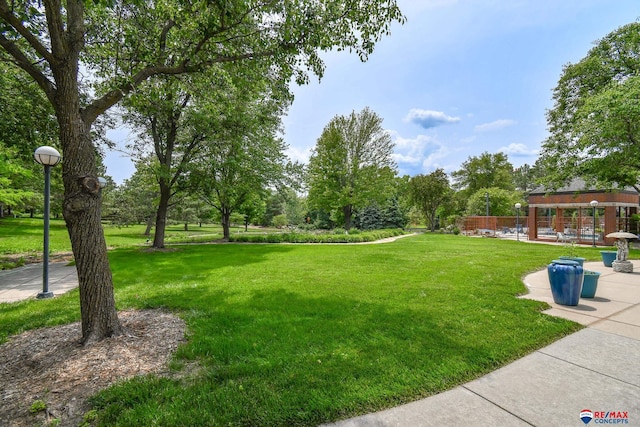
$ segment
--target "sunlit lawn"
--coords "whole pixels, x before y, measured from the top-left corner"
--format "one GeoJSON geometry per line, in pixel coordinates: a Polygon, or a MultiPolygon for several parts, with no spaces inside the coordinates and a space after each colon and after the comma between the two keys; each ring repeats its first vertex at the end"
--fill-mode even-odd
{"type": "MultiPolygon", "coordinates": [[[[129,381],[101,393],[95,402],[105,425],[313,425],[389,407],[445,390],[488,372],[578,329],[571,322],[541,314],[546,304],[516,297],[526,291],[521,279],[524,274],[544,267],[550,260],[566,252],[563,247],[510,241],[427,234],[378,245],[189,245],[172,252],[148,252],[135,248],[113,250],[110,257],[119,309],[164,307],[185,318],[189,329],[188,343],[179,349],[172,367],[178,369],[194,360],[202,369],[184,379],[144,378],[129,381]]],[[[27,328],[78,320],[78,291],[47,301],[34,301],[0,305],[0,340],[27,328]]],[[[578,248],[580,256],[599,260],[598,249],[578,248]]]]}
{"type": "MultiPolygon", "coordinates": [[[[41,252],[43,247],[43,218],[0,218],[0,254],[41,252]]],[[[165,231],[165,240],[166,244],[212,241],[222,238],[222,229],[219,225],[211,224],[189,224],[186,231],[183,224],[170,224],[165,231]]],[[[107,244],[111,248],[148,245],[148,239],[153,238],[153,228],[149,237],[144,235],[146,226],[142,225],[124,226],[118,226],[105,223],[103,227],[107,244]]],[[[60,219],[50,219],[50,252],[71,251],[71,246],[64,221],[60,219]]],[[[244,227],[233,227],[232,232],[237,234],[244,233],[265,233],[266,229],[255,230],[250,228],[245,232],[244,227]]]]}

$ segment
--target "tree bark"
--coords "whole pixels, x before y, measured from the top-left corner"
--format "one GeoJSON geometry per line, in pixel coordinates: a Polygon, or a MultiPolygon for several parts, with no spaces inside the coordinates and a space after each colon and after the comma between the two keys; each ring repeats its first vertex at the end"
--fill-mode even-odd
{"type": "Polygon", "coordinates": [[[149,216],[146,221],[146,228],[144,234],[144,236],[149,236],[154,223],[153,221],[153,217],[151,216],[149,216]]]}
{"type": "Polygon", "coordinates": [[[155,231],[154,235],[153,248],[159,249],[164,247],[165,231],[168,208],[171,195],[171,190],[169,185],[164,178],[160,178],[160,198],[158,208],[156,214],[155,231]]]}
{"type": "Polygon", "coordinates": [[[351,226],[352,209],[352,205],[348,205],[343,207],[344,220],[345,226],[345,230],[348,231],[350,230],[351,226]]]}
{"type": "Polygon", "coordinates": [[[77,69],[70,60],[69,66],[56,71],[57,93],[55,107],[63,153],[63,179],[65,190],[63,213],[69,235],[78,273],[82,322],[82,343],[87,343],[122,334],[123,330],[117,316],[112,278],[101,221],[100,202],[101,197],[95,161],[95,149],[91,141],[90,124],[85,123],[80,111],[77,83],[77,69]]]}
{"type": "Polygon", "coordinates": [[[221,210],[221,222],[223,229],[223,238],[225,241],[229,241],[230,237],[230,222],[231,210],[224,207],[221,210]]]}

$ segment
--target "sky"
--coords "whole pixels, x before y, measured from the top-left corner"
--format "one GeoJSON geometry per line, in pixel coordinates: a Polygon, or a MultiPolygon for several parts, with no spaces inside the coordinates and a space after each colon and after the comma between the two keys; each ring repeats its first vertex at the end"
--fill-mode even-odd
{"type": "MultiPolygon", "coordinates": [[[[553,107],[552,92],[562,72],[563,65],[580,61],[597,40],[621,26],[640,19],[640,2],[636,0],[397,0],[407,20],[403,25],[393,24],[390,35],[381,40],[367,62],[361,62],[356,54],[333,52],[322,54],[327,67],[321,81],[312,75],[310,85],[292,87],[295,99],[283,121],[285,141],[289,147],[286,153],[291,159],[306,163],[323,129],[333,117],[358,112],[367,106],[383,118],[383,128],[390,133],[395,144],[394,155],[400,175],[428,174],[441,167],[448,173],[459,170],[463,162],[482,153],[505,153],[514,167],[535,163],[542,143],[547,136],[545,112],[553,107]]],[[[110,152],[106,158],[107,173],[119,184],[135,171],[131,160],[119,152],[110,152]]],[[[126,128],[108,132],[109,137],[117,142],[129,137],[126,128]]]]}

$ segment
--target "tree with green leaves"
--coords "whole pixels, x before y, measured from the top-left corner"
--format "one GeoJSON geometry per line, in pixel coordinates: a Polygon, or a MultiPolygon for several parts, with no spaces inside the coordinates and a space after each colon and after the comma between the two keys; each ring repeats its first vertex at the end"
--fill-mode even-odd
{"type": "Polygon", "coordinates": [[[538,181],[543,175],[543,170],[540,166],[539,162],[537,162],[532,166],[526,164],[514,169],[512,178],[516,190],[521,191],[526,194],[530,192],[538,186],[538,181]]]}
{"type": "Polygon", "coordinates": [[[640,191],[640,108],[638,102],[640,91],[640,23],[635,22],[619,28],[598,41],[582,60],[577,63],[566,65],[553,93],[554,107],[546,113],[550,134],[543,145],[541,161],[546,171],[543,181],[548,188],[556,188],[576,177],[580,177],[589,183],[605,186],[610,188],[618,186],[633,186],[640,191]]]}
{"type": "Polygon", "coordinates": [[[516,203],[525,204],[521,193],[517,191],[511,191],[496,187],[492,187],[485,189],[480,189],[469,197],[467,203],[467,209],[466,214],[470,216],[482,216],[486,215],[487,209],[487,198],[489,202],[489,216],[510,216],[514,214],[514,207],[516,203]]]}
{"type": "Polygon", "coordinates": [[[478,156],[471,156],[462,164],[460,169],[451,174],[453,181],[453,187],[459,191],[463,191],[465,195],[469,196],[481,189],[493,187],[501,188],[507,190],[514,190],[514,185],[512,177],[513,166],[508,160],[507,154],[499,153],[492,154],[485,152],[478,156]]]}
{"type": "Polygon", "coordinates": [[[14,148],[18,159],[25,161],[25,166],[42,167],[33,161],[33,154],[36,148],[43,145],[56,145],[58,129],[53,109],[42,92],[25,72],[4,62],[0,61],[0,111],[0,141],[7,147],[14,148]]]}
{"type": "Polygon", "coordinates": [[[390,135],[382,126],[382,118],[367,107],[358,113],[353,112],[348,116],[335,116],[323,131],[310,158],[308,169],[308,202],[311,209],[320,209],[332,213],[335,219],[340,219],[346,230],[350,229],[354,208],[363,208],[374,202],[381,204],[392,194],[396,172],[396,166],[392,156],[394,145],[390,135]]]}
{"type": "Polygon", "coordinates": [[[173,78],[167,76],[144,84],[123,103],[128,111],[124,115],[124,121],[138,130],[138,137],[130,146],[133,152],[138,153],[138,158],[145,158],[151,149],[155,156],[155,161],[148,163],[152,168],[158,188],[159,199],[156,206],[154,238],[152,248],[164,248],[165,234],[168,212],[175,194],[186,188],[185,173],[190,162],[197,157],[211,125],[210,117],[220,114],[215,107],[217,103],[216,95],[220,94],[220,90],[207,90],[211,85],[218,89],[208,75],[197,78],[173,78]]]}
{"type": "Polygon", "coordinates": [[[11,206],[16,207],[35,197],[35,192],[29,189],[19,188],[23,186],[14,185],[18,179],[27,179],[33,177],[32,171],[24,167],[18,160],[18,155],[15,148],[6,147],[0,140],[0,217],[3,217],[3,206],[11,206]]]}
{"type": "Polygon", "coordinates": [[[234,0],[219,2],[143,2],[70,0],[63,2],[48,0],[0,1],[0,59],[25,71],[44,93],[56,115],[63,158],[65,198],[63,209],[79,276],[82,341],[85,343],[124,333],[116,312],[112,280],[104,237],[100,221],[100,190],[95,159],[96,147],[90,134],[97,119],[144,83],[157,77],[204,72],[216,64],[262,61],[281,71],[287,82],[291,76],[298,82],[308,81],[308,71],[321,76],[325,67],[318,52],[334,48],[354,50],[364,61],[373,50],[375,43],[390,31],[391,22],[404,20],[395,0],[381,0],[308,2],[303,0],[261,2],[234,0]],[[80,69],[91,74],[91,88],[81,80],[80,69]]]}
{"type": "MultiPolygon", "coordinates": [[[[36,207],[42,206],[42,180],[36,178],[43,167],[34,161],[33,154],[36,148],[43,145],[54,145],[57,138],[57,126],[52,108],[36,84],[22,71],[0,61],[0,132],[0,217],[2,217],[5,209],[25,209],[33,212],[36,207]]],[[[54,170],[52,174],[53,197],[57,195],[56,190],[62,176],[54,170]]]]}
{"type": "Polygon", "coordinates": [[[230,236],[231,215],[238,212],[258,193],[262,192],[269,186],[276,186],[285,180],[287,159],[284,154],[285,144],[278,135],[281,128],[281,118],[289,104],[289,96],[283,96],[280,89],[266,77],[249,82],[243,79],[238,79],[228,87],[225,96],[229,99],[221,116],[202,116],[204,126],[211,129],[203,134],[203,142],[199,157],[190,164],[190,180],[205,201],[219,212],[223,229],[223,239],[228,240],[230,236]]]}
{"type": "Polygon", "coordinates": [[[447,174],[440,168],[428,175],[418,175],[411,178],[409,184],[410,197],[414,205],[418,207],[427,221],[427,225],[431,231],[435,231],[436,227],[437,210],[451,198],[452,192],[447,174]]]}

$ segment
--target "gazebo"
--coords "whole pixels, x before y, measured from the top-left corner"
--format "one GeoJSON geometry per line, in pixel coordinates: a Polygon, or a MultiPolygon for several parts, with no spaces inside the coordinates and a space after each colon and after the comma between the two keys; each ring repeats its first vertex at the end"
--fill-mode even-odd
{"type": "Polygon", "coordinates": [[[618,231],[634,232],[637,226],[631,216],[637,213],[640,205],[640,194],[633,188],[629,187],[619,190],[606,191],[587,186],[583,180],[575,179],[567,186],[550,193],[542,186],[529,194],[529,213],[527,222],[530,240],[566,240],[603,245],[613,245],[614,239],[605,238],[607,234],[618,231]]]}

